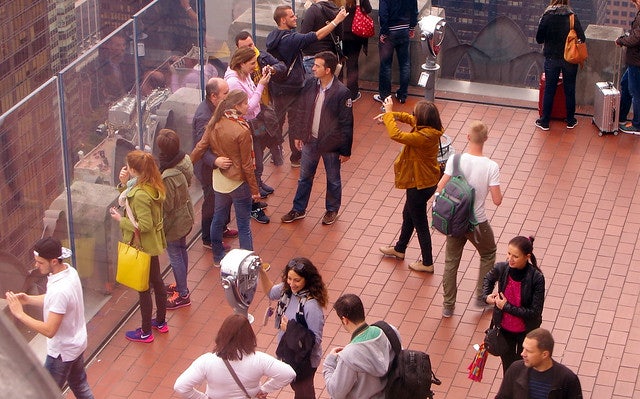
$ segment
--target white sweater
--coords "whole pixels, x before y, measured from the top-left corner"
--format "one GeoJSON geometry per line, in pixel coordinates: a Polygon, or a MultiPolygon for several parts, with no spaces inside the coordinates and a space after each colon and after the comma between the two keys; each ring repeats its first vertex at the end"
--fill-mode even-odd
{"type": "MultiPolygon", "coordinates": [[[[182,398],[193,399],[246,399],[245,394],[235,381],[221,358],[213,353],[207,353],[197,358],[177,379],[174,385],[174,389],[182,398]],[[204,381],[207,385],[205,393],[196,390],[204,381]]],[[[292,381],[295,377],[295,371],[288,365],[263,352],[257,351],[253,354],[245,355],[241,361],[229,361],[232,367],[249,394],[252,398],[261,391],[268,393],[281,389],[292,381]],[[260,382],[263,376],[269,377],[262,385],[260,382]]]]}

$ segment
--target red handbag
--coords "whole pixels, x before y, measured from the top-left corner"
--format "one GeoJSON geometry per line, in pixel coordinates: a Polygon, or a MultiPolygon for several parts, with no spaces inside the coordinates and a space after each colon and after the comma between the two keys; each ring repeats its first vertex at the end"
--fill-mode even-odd
{"type": "Polygon", "coordinates": [[[362,12],[360,5],[356,5],[352,26],[352,33],[357,36],[365,38],[369,38],[374,36],[374,22],[372,18],[368,15],[362,12]]]}

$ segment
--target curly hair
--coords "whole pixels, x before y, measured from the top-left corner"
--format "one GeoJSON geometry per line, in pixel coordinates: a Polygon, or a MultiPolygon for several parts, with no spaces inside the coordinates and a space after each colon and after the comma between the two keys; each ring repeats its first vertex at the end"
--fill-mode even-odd
{"type": "Polygon", "coordinates": [[[282,278],[284,285],[284,292],[288,294],[292,292],[291,288],[287,281],[289,271],[292,270],[301,277],[305,279],[305,284],[304,289],[309,289],[310,297],[314,299],[324,308],[328,303],[328,294],[326,286],[317,268],[308,258],[302,257],[298,257],[291,259],[283,271],[282,278]]]}

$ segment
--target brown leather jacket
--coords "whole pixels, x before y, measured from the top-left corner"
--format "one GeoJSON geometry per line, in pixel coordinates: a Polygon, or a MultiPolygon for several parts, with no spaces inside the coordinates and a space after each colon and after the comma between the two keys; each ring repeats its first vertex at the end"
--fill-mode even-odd
{"type": "Polygon", "coordinates": [[[228,178],[237,181],[243,181],[249,184],[252,195],[259,195],[259,191],[257,181],[255,175],[255,160],[253,154],[253,143],[251,133],[249,127],[223,116],[218,123],[212,129],[208,127],[203,136],[190,155],[193,162],[197,162],[202,156],[209,149],[220,157],[227,157],[231,159],[233,163],[230,168],[220,170],[223,175],[228,178]]]}

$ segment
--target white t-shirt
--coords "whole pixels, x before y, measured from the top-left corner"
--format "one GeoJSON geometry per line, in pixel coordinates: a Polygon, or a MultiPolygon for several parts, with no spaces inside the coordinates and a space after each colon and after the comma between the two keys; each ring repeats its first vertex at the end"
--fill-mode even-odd
{"type": "MultiPolygon", "coordinates": [[[[190,399],[198,398],[205,399],[246,399],[246,396],[236,382],[225,365],[222,359],[213,353],[206,353],[197,358],[177,379],[173,388],[180,397],[190,399]],[[205,394],[195,388],[205,381],[207,385],[205,394]]],[[[265,353],[257,351],[253,354],[245,355],[241,361],[229,361],[232,367],[248,393],[253,397],[260,391],[268,393],[279,390],[291,382],[295,377],[295,371],[287,364],[265,353]],[[268,378],[263,384],[259,383],[264,375],[268,378]]]]}
{"type": "MultiPolygon", "coordinates": [[[[500,186],[500,180],[499,167],[496,162],[486,157],[475,156],[467,153],[463,153],[460,158],[460,168],[466,180],[475,190],[475,201],[474,205],[476,217],[478,222],[483,222],[487,221],[485,209],[485,202],[486,198],[489,193],[489,188],[493,186],[500,186]]],[[[450,176],[453,176],[453,155],[448,159],[444,173],[450,176]]]]}
{"type": "Polygon", "coordinates": [[[65,262],[66,270],[48,276],[47,291],[44,297],[43,310],[43,316],[45,323],[50,312],[64,315],[58,330],[53,337],[47,339],[47,354],[55,358],[61,355],[63,361],[71,361],[76,359],[83,353],[87,346],[87,334],[84,313],[83,293],[80,279],[76,270],[65,262]]]}

